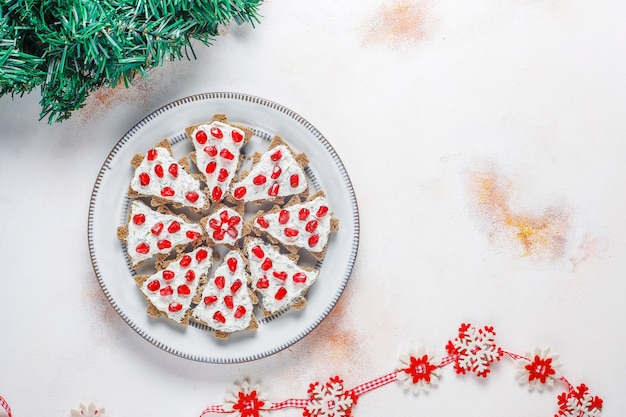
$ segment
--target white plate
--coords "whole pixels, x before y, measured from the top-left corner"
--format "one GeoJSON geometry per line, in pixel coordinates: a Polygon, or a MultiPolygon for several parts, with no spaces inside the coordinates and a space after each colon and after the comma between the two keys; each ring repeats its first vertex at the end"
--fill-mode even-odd
{"type": "Polygon", "coordinates": [[[326,317],[338,300],[351,274],[358,249],[359,237],[358,207],[349,177],[340,159],[330,144],[316,128],[296,113],[276,103],[257,97],[236,93],[207,93],[184,98],[171,103],[149,114],[122,137],[107,157],[96,180],[91,197],[88,220],[88,238],[91,260],[98,280],[106,296],[116,311],[141,336],[156,346],[170,353],[192,360],[216,363],[234,363],[259,359],[275,353],[291,345],[308,334],[326,317]],[[216,339],[206,327],[194,324],[184,328],[164,318],[153,319],[146,314],[146,299],[136,286],[123,244],[116,238],[116,228],[125,223],[129,202],[126,192],[133,172],[130,162],[134,154],[141,154],[165,137],[170,139],[175,157],[183,156],[192,150],[192,143],[184,137],[184,127],[210,120],[214,113],[225,113],[229,121],[251,127],[255,133],[244,149],[246,153],[263,148],[274,135],[279,135],[297,151],[306,153],[311,161],[307,169],[311,193],[322,189],[326,192],[330,207],[340,224],[338,232],[332,235],[324,261],[317,263],[321,274],[307,295],[308,304],[302,311],[289,311],[278,316],[260,318],[259,328],[255,331],[235,335],[224,341],[216,339]]]}

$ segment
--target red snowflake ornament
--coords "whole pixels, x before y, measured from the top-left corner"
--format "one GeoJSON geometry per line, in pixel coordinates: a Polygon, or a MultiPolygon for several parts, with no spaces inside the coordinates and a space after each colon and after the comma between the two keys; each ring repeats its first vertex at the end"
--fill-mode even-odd
{"type": "Polygon", "coordinates": [[[470,324],[463,323],[459,328],[459,336],[453,340],[447,342],[446,349],[449,355],[454,357],[454,368],[457,374],[464,374],[467,372],[474,372],[477,376],[485,378],[490,371],[490,366],[494,361],[498,360],[502,357],[503,353],[502,349],[495,344],[495,332],[492,326],[485,326],[479,330],[470,324]]]}
{"type": "Polygon", "coordinates": [[[240,385],[235,385],[232,390],[226,397],[226,403],[223,408],[225,412],[232,413],[238,417],[267,417],[269,408],[271,404],[266,400],[266,396],[261,390],[259,384],[251,384],[246,380],[240,385]]]}
{"type": "Polygon", "coordinates": [[[603,401],[600,397],[589,394],[588,388],[584,383],[575,388],[563,393],[558,398],[559,411],[554,417],[600,417],[603,401]]]}
{"type": "Polygon", "coordinates": [[[303,417],[350,417],[352,407],[357,403],[357,396],[350,391],[344,391],[343,380],[336,376],[331,378],[325,385],[318,382],[311,384],[308,392],[310,395],[310,400],[303,412],[303,417]]]}

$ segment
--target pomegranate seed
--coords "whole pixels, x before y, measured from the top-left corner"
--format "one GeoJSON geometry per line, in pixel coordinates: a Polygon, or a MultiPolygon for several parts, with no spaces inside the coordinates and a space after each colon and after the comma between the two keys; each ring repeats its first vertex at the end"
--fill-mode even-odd
{"type": "Polygon", "coordinates": [[[242,317],[246,314],[246,309],[243,305],[239,305],[236,309],[234,315],[234,316],[236,319],[240,319],[242,317]]]}
{"type": "Polygon", "coordinates": [[[156,236],[159,236],[161,233],[164,227],[163,223],[160,222],[156,224],[151,228],[151,233],[156,236]]]}
{"type": "Polygon", "coordinates": [[[230,271],[234,273],[236,271],[238,263],[236,258],[229,258],[227,261],[228,269],[229,267],[230,271]]]}
{"type": "Polygon", "coordinates": [[[183,309],[183,305],[177,302],[173,302],[169,304],[168,309],[171,312],[177,312],[183,309]]]}
{"type": "Polygon", "coordinates": [[[209,225],[212,229],[219,230],[221,227],[221,223],[215,219],[213,218],[212,217],[209,221],[209,225]]]}
{"type": "Polygon", "coordinates": [[[224,169],[226,168],[221,168],[219,172],[217,180],[220,182],[222,182],[226,180],[228,176],[228,170],[224,169]]]}
{"type": "Polygon", "coordinates": [[[224,276],[216,276],[214,282],[216,287],[221,290],[224,288],[225,284],[225,280],[224,276]]]}
{"type": "Polygon", "coordinates": [[[286,296],[287,292],[286,288],[284,287],[280,287],[277,291],[274,297],[277,300],[281,300],[286,296]]]}
{"type": "Polygon", "coordinates": [[[153,292],[159,290],[160,286],[160,282],[157,280],[153,280],[147,284],[147,289],[153,292]]]}
{"type": "Polygon", "coordinates": [[[225,232],[220,228],[220,229],[215,230],[212,235],[213,239],[217,241],[219,241],[223,240],[225,236],[225,232]]]}
{"type": "Polygon", "coordinates": [[[184,255],[181,259],[179,263],[180,266],[182,267],[186,267],[190,265],[192,260],[191,256],[188,255],[184,255]]]}
{"type": "Polygon", "coordinates": [[[214,161],[212,161],[208,163],[206,168],[205,171],[208,174],[212,174],[215,170],[217,166],[217,163],[214,161]]]}
{"type": "Polygon", "coordinates": [[[316,211],[316,215],[319,219],[320,218],[327,214],[329,209],[328,208],[327,206],[320,206],[317,212],[316,211]]]}
{"type": "Polygon", "coordinates": [[[242,199],[245,195],[247,191],[247,190],[245,187],[241,186],[242,187],[238,187],[235,189],[233,194],[235,198],[240,199],[242,199]]]}
{"type": "Polygon", "coordinates": [[[165,197],[171,197],[175,195],[175,190],[170,187],[164,187],[161,191],[161,195],[165,197]]]}
{"type": "Polygon", "coordinates": [[[141,186],[147,186],[150,182],[150,175],[144,172],[139,175],[139,179],[141,186]]]}
{"type": "Polygon", "coordinates": [[[137,214],[133,216],[133,223],[137,225],[140,225],[144,223],[146,219],[145,215],[143,214],[137,214]]]}
{"type": "Polygon", "coordinates": [[[195,279],[195,272],[191,269],[187,271],[185,275],[185,278],[187,282],[193,282],[195,279]]]}
{"type": "Polygon", "coordinates": [[[186,284],[181,284],[183,285],[178,286],[177,291],[178,295],[183,296],[187,296],[191,294],[191,290],[190,289],[186,284]]]}
{"type": "Polygon", "coordinates": [[[266,276],[264,276],[257,281],[256,286],[257,288],[261,289],[265,289],[269,287],[269,281],[266,276]]]}
{"type": "Polygon", "coordinates": [[[168,226],[168,229],[167,229],[169,233],[175,233],[179,231],[180,231],[181,227],[179,222],[175,221],[171,221],[173,222],[168,226]]]}
{"type": "Polygon", "coordinates": [[[284,271],[275,271],[274,273],[273,271],[273,276],[283,281],[287,278],[287,273],[284,271]]]}
{"type": "Polygon", "coordinates": [[[259,246],[257,245],[251,249],[252,252],[257,258],[262,259],[265,255],[263,249],[259,246]]]}
{"type": "Polygon", "coordinates": [[[207,306],[212,304],[216,302],[218,299],[218,297],[216,296],[207,296],[205,297],[204,297],[203,301],[207,306]]]}
{"type": "Polygon", "coordinates": [[[150,250],[150,249],[149,245],[145,243],[140,243],[136,248],[136,252],[142,254],[147,254],[150,250]]]}
{"type": "Polygon", "coordinates": [[[223,223],[228,221],[229,217],[228,215],[228,211],[227,210],[223,210],[219,215],[220,219],[223,223]]]}
{"type": "Polygon", "coordinates": [[[299,283],[305,283],[307,278],[306,275],[302,272],[296,272],[298,273],[294,274],[292,278],[294,282],[299,283]]]}
{"type": "Polygon", "coordinates": [[[280,186],[278,183],[274,183],[269,189],[268,191],[268,195],[272,197],[274,197],[278,195],[280,186]]]}
{"type": "Polygon", "coordinates": [[[165,269],[162,273],[162,276],[164,280],[170,280],[174,278],[175,276],[175,275],[174,271],[165,269]]]}
{"type": "Polygon", "coordinates": [[[158,249],[163,250],[168,249],[172,247],[172,244],[168,239],[158,240],[157,245],[158,249]]]}
{"type": "Polygon", "coordinates": [[[296,237],[299,233],[299,231],[295,229],[291,228],[285,228],[284,231],[285,236],[288,237],[296,237]]]}
{"type": "Polygon", "coordinates": [[[288,211],[284,209],[279,211],[278,222],[281,224],[285,224],[289,221],[290,215],[289,211],[288,211]]]}
{"type": "Polygon", "coordinates": [[[313,247],[317,245],[319,241],[319,235],[315,234],[316,235],[312,235],[308,240],[309,247],[313,247]]]}
{"type": "Polygon", "coordinates": [[[212,136],[218,139],[220,139],[223,137],[223,133],[220,128],[213,126],[215,127],[211,127],[210,132],[212,136]]]}
{"type": "Polygon", "coordinates": [[[231,238],[236,239],[238,235],[238,231],[234,228],[233,227],[229,227],[226,232],[231,238]]]}
{"type": "Polygon", "coordinates": [[[232,160],[235,158],[234,154],[229,151],[228,149],[224,148],[220,151],[220,156],[225,159],[228,160],[232,160]]]}
{"type": "Polygon", "coordinates": [[[281,159],[282,155],[281,151],[279,150],[278,150],[275,152],[270,156],[271,160],[275,162],[281,159]]]}
{"type": "Polygon", "coordinates": [[[171,286],[169,286],[162,288],[160,291],[160,295],[163,296],[168,296],[173,294],[173,290],[171,286]]]}
{"type": "Polygon", "coordinates": [[[222,195],[222,191],[221,187],[217,186],[215,186],[212,191],[212,197],[214,201],[218,201],[221,199],[222,195]]]}
{"type": "Polygon", "coordinates": [[[200,144],[205,144],[208,138],[206,133],[204,131],[200,130],[195,134],[196,141],[200,144]]]}
{"type": "Polygon", "coordinates": [[[197,192],[193,191],[188,191],[187,193],[186,191],[185,197],[190,203],[194,203],[199,199],[199,195],[197,192]]]}
{"type": "Polygon", "coordinates": [[[298,174],[292,174],[290,177],[290,184],[292,188],[294,188],[298,187],[299,183],[299,178],[298,174]]]}
{"type": "Polygon", "coordinates": [[[178,164],[174,163],[173,163],[169,166],[168,171],[175,179],[178,175],[178,164]]]}
{"type": "Polygon", "coordinates": [[[240,223],[241,219],[239,216],[235,215],[233,215],[228,219],[227,224],[230,226],[235,226],[240,223]]]}
{"type": "Polygon", "coordinates": [[[161,164],[157,164],[154,168],[154,171],[156,175],[160,178],[163,178],[164,174],[163,168],[161,164]]]}
{"type": "Polygon", "coordinates": [[[272,267],[273,263],[271,259],[270,258],[266,258],[262,263],[261,268],[262,270],[266,271],[272,267]]]}
{"type": "Polygon", "coordinates": [[[235,294],[242,286],[242,281],[239,279],[238,279],[234,281],[230,288],[232,294],[235,294]]]}
{"type": "Polygon", "coordinates": [[[315,231],[318,226],[318,224],[317,220],[311,220],[306,224],[305,228],[307,232],[312,233],[315,231]]]}
{"type": "Polygon", "coordinates": [[[226,323],[226,319],[220,311],[216,311],[213,316],[213,319],[223,324],[226,323]]]}
{"type": "Polygon", "coordinates": [[[263,216],[259,216],[256,221],[260,226],[264,228],[268,228],[269,227],[269,223],[267,221],[263,216]]]}
{"type": "Polygon", "coordinates": [[[260,174],[253,178],[253,184],[259,186],[265,183],[266,182],[266,178],[264,175],[260,174]]]}
{"type": "Polygon", "coordinates": [[[231,136],[234,142],[238,143],[242,141],[243,140],[243,136],[238,130],[234,130],[231,132],[231,136]]]}
{"type": "Polygon", "coordinates": [[[280,176],[282,172],[282,168],[279,166],[275,166],[272,172],[271,177],[272,179],[276,179],[280,176]]]}
{"type": "Polygon", "coordinates": [[[298,215],[300,220],[303,221],[309,216],[310,212],[310,210],[306,208],[301,208],[298,215]]]}
{"type": "Polygon", "coordinates": [[[196,254],[196,258],[197,262],[201,262],[207,258],[208,256],[208,251],[204,249],[200,249],[196,254]]]}
{"type": "Polygon", "coordinates": [[[232,296],[230,295],[228,295],[224,297],[224,302],[227,308],[229,309],[233,309],[234,305],[232,296]]]}
{"type": "Polygon", "coordinates": [[[150,149],[147,153],[147,159],[150,161],[152,161],[156,159],[158,155],[158,153],[156,149],[150,149]]]}
{"type": "Polygon", "coordinates": [[[187,231],[185,234],[187,238],[193,241],[194,241],[198,240],[201,236],[202,235],[198,232],[192,231],[187,231]]]}
{"type": "Polygon", "coordinates": [[[216,156],[218,152],[216,147],[211,145],[212,146],[207,146],[203,148],[204,152],[208,154],[210,157],[214,157],[216,156]]]}

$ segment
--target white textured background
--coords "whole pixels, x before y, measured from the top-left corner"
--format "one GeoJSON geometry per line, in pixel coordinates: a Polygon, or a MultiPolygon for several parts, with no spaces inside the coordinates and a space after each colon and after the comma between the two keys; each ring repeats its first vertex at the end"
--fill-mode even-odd
{"type": "MultiPolygon", "coordinates": [[[[594,394],[604,398],[603,416],[626,416],[624,343],[626,235],[624,184],[626,177],[626,3],[620,1],[526,0],[463,2],[424,0],[313,1],[268,0],[261,6],[261,25],[226,28],[211,48],[197,47],[198,61],[170,62],[130,89],[104,89],[91,96],[87,106],[67,121],[53,126],[37,121],[39,95],[0,99],[0,394],[8,400],[16,417],[45,415],[66,416],[81,403],[95,402],[111,416],[196,417],[207,405],[219,403],[232,383],[245,377],[261,382],[272,400],[305,396],[309,383],[340,374],[349,388],[393,370],[399,353],[409,345],[424,344],[442,355],[461,322],[495,326],[498,345],[517,354],[544,345],[561,354],[562,372],[574,385],[586,383],[594,394]],[[316,126],[334,146],[352,178],[361,214],[361,244],[354,274],[338,306],[315,331],[289,349],[256,362],[234,365],[199,364],[162,352],[134,333],[109,305],[94,276],[87,247],[87,211],[93,183],[109,151],[132,126],[156,108],[183,96],[212,91],[235,91],[264,97],[294,110],[316,126]]],[[[538,394],[516,384],[514,362],[504,358],[483,382],[471,375],[457,377],[450,366],[443,369],[439,387],[415,398],[394,384],[362,396],[352,415],[359,417],[391,415],[466,416],[548,416],[557,413],[556,397],[565,386],[538,394]]],[[[297,409],[274,414],[299,416],[297,409]]]]}

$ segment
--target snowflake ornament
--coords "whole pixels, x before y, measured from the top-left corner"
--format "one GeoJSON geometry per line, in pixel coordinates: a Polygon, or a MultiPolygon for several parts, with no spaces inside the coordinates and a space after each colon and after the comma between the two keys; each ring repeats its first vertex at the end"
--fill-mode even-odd
{"type": "Polygon", "coordinates": [[[267,417],[271,403],[266,400],[266,395],[260,389],[260,385],[256,384],[251,384],[246,380],[239,385],[235,385],[231,392],[227,393],[225,400],[227,401],[222,408],[227,412],[232,413],[236,416],[243,417],[267,417]]]}
{"type": "Polygon", "coordinates": [[[563,393],[558,398],[559,411],[554,417],[599,417],[601,414],[601,410],[603,405],[603,401],[600,397],[589,394],[588,388],[584,383],[575,388],[563,393]]]}
{"type": "Polygon", "coordinates": [[[558,353],[551,352],[549,348],[536,348],[532,354],[528,354],[529,360],[522,359],[518,361],[518,370],[517,375],[519,384],[528,384],[529,391],[533,391],[535,388],[539,391],[543,391],[544,387],[552,387],[555,381],[562,377],[559,370],[562,365],[558,360],[559,356],[558,353]]]}
{"type": "Polygon", "coordinates": [[[494,361],[498,360],[502,357],[503,353],[502,349],[495,344],[495,332],[492,326],[485,326],[479,330],[470,324],[463,323],[459,328],[459,336],[452,341],[448,341],[446,348],[449,355],[454,357],[454,368],[457,374],[464,374],[467,372],[474,372],[479,377],[485,378],[490,371],[490,366],[494,361]]]}
{"type": "Polygon", "coordinates": [[[426,350],[422,345],[415,350],[406,354],[401,355],[399,359],[400,362],[397,368],[398,373],[397,376],[398,381],[402,382],[405,389],[410,389],[415,395],[422,391],[429,392],[431,385],[437,385],[439,378],[439,366],[432,353],[426,353],[426,350]]]}
{"type": "Polygon", "coordinates": [[[70,410],[70,417],[106,417],[104,413],[105,413],[105,409],[96,407],[93,402],[86,406],[82,403],[80,404],[79,409],[74,409],[70,410]]]}
{"type": "Polygon", "coordinates": [[[318,382],[311,384],[308,392],[310,395],[310,400],[303,412],[303,417],[350,417],[352,407],[357,403],[357,396],[349,391],[344,391],[343,380],[336,376],[331,378],[325,385],[318,382]]]}

